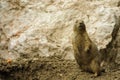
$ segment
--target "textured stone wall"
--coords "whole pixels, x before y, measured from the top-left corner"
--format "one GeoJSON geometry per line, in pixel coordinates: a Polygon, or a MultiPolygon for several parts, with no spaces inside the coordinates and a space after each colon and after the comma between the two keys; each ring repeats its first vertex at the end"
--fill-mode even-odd
{"type": "Polygon", "coordinates": [[[120,45],[119,47],[120,43],[120,34],[119,36],[120,32],[120,20],[119,18],[117,23],[118,24],[116,24],[114,29],[112,33],[112,40],[111,41],[104,50],[103,54],[105,54],[104,58],[109,62],[112,63],[110,62],[116,63],[116,60],[115,62],[117,55],[120,59],[120,51],[119,53],[120,45]],[[107,57],[107,58],[106,59],[106,57],[107,57]]]}
{"type": "Polygon", "coordinates": [[[0,30],[0,50],[3,50],[8,49],[8,45],[7,41],[8,41],[6,36],[3,30],[2,29],[1,27],[0,30]]]}
{"type": "Polygon", "coordinates": [[[71,41],[73,31],[72,29],[76,20],[84,20],[85,23],[87,27],[87,31],[89,35],[89,36],[97,45],[99,49],[104,49],[106,53],[105,52],[106,57],[110,54],[114,54],[111,46],[116,46],[114,47],[118,54],[120,52],[119,45],[120,41],[119,36],[118,37],[120,31],[118,31],[119,27],[120,10],[119,4],[119,0],[0,0],[0,35],[1,33],[0,40],[0,49],[7,49],[7,51],[2,51],[0,52],[1,56],[9,55],[13,56],[12,59],[16,58],[16,56],[29,55],[29,57],[35,56],[39,54],[41,56],[59,55],[63,58],[68,59],[73,59],[73,51],[71,41]]]}
{"type": "Polygon", "coordinates": [[[117,53],[117,57],[120,61],[120,26],[119,28],[116,40],[116,47],[117,51],[118,55],[117,53]]]}

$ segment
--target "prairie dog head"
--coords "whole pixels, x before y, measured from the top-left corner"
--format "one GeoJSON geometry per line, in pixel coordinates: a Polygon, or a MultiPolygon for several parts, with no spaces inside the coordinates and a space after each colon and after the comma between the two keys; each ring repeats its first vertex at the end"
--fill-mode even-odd
{"type": "Polygon", "coordinates": [[[81,32],[86,31],[86,27],[85,26],[84,21],[77,20],[75,23],[74,29],[73,27],[74,32],[81,32]]]}

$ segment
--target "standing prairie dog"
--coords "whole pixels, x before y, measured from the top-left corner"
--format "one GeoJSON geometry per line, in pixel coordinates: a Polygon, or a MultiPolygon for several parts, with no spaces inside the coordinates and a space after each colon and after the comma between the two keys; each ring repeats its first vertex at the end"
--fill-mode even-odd
{"type": "Polygon", "coordinates": [[[94,76],[99,76],[101,72],[101,65],[100,67],[101,61],[101,56],[96,45],[92,42],[88,35],[86,31],[86,27],[83,21],[81,21],[77,20],[75,23],[75,25],[73,29],[74,35],[73,33],[72,45],[73,43],[74,56],[81,69],[85,71],[94,73],[94,76]]]}

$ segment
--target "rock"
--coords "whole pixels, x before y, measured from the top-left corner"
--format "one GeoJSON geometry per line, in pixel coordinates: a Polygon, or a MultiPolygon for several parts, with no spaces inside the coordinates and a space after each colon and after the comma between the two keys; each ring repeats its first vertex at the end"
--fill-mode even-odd
{"type": "MultiPolygon", "coordinates": [[[[59,55],[64,58],[67,59],[74,59],[73,55],[73,51],[71,41],[71,36],[73,32],[72,28],[73,28],[75,20],[83,19],[87,27],[87,31],[89,34],[89,36],[97,45],[99,49],[106,49],[107,47],[114,39],[112,35],[113,31],[116,26],[114,25],[119,25],[118,21],[120,17],[120,7],[116,5],[120,4],[119,3],[118,0],[110,1],[112,0],[91,0],[61,0],[46,0],[48,1],[40,0],[31,1],[27,0],[11,0],[5,1],[7,0],[1,0],[0,5],[0,28],[2,31],[0,34],[4,35],[1,33],[4,32],[5,38],[1,37],[0,38],[0,47],[4,47],[7,43],[8,51],[15,54],[26,54],[31,56],[29,57],[32,57],[38,54],[41,56],[59,55]]],[[[117,36],[115,37],[120,37],[120,36],[115,35],[117,36]]],[[[114,31],[116,34],[118,31],[117,32],[114,31]]]]}

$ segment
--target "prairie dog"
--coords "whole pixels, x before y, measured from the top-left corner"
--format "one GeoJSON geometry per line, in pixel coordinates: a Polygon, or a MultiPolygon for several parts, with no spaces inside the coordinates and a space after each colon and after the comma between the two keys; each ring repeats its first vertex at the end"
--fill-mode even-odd
{"type": "Polygon", "coordinates": [[[81,69],[85,71],[94,73],[94,76],[99,76],[101,72],[101,65],[100,67],[101,61],[101,56],[96,45],[92,42],[88,35],[86,31],[86,27],[83,21],[76,20],[78,21],[75,22],[75,26],[73,28],[73,32],[74,32],[72,41],[74,53],[74,56],[81,69]]]}

